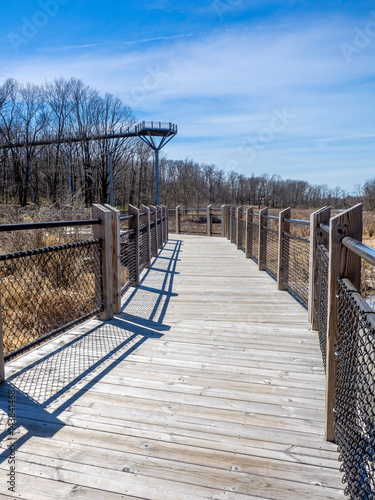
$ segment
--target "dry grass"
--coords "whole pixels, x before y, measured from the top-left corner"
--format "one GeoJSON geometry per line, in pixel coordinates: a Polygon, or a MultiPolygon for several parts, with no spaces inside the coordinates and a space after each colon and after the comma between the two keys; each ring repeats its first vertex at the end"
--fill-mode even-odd
{"type": "MultiPolygon", "coordinates": [[[[5,355],[50,332],[98,308],[98,284],[90,246],[39,255],[27,256],[16,259],[7,259],[0,262],[0,289],[5,355]]],[[[7,254],[20,251],[53,246],[92,239],[92,228],[77,227],[75,228],[55,228],[47,231],[42,229],[29,231],[19,231],[0,233],[0,254],[7,254]]],[[[33,222],[86,219],[91,217],[89,211],[75,210],[63,211],[49,205],[38,211],[21,209],[0,210],[1,223],[12,224],[33,222]]]]}

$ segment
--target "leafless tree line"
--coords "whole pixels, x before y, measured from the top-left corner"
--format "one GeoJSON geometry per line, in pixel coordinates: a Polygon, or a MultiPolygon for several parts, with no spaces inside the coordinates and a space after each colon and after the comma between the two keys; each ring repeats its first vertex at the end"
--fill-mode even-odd
{"type": "MultiPolygon", "coordinates": [[[[111,151],[114,176],[114,201],[117,206],[124,207],[129,203],[136,205],[155,203],[155,177],[153,153],[143,142],[136,138],[111,139],[42,146],[37,146],[32,143],[50,138],[81,137],[110,133],[114,130],[125,129],[135,124],[135,117],[130,107],[111,94],[102,95],[95,89],[74,78],[67,80],[62,78],[42,85],[24,84],[10,78],[0,88],[0,144],[12,144],[26,142],[27,147],[3,149],[0,154],[0,202],[5,203],[18,203],[23,206],[30,202],[39,204],[45,201],[61,205],[68,204],[69,165],[71,169],[71,191],[77,204],[89,206],[96,202],[105,203],[109,201],[109,154],[111,151]]],[[[353,201],[340,187],[332,189],[325,185],[312,185],[305,181],[283,179],[277,175],[256,175],[246,176],[233,172],[227,173],[213,165],[199,164],[189,159],[176,161],[161,158],[160,171],[161,202],[169,206],[201,207],[211,203],[217,206],[223,203],[243,204],[275,208],[290,207],[316,207],[324,205],[345,206],[353,201]]],[[[375,209],[375,179],[362,186],[356,186],[356,199],[365,199],[368,208],[375,209]]]]}

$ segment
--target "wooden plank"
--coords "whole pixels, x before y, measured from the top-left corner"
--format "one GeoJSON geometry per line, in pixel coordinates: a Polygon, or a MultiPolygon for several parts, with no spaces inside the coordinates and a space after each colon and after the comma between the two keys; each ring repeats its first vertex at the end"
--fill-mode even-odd
{"type": "MultiPolygon", "coordinates": [[[[17,411],[19,426],[18,470],[21,498],[41,498],[39,484],[52,489],[56,499],[81,494],[83,498],[101,498],[117,498],[122,492],[130,498],[195,498],[272,499],[343,498],[336,448],[324,439],[324,375],[316,333],[311,331],[305,310],[288,295],[277,291],[273,280],[226,240],[218,238],[179,236],[177,241],[168,240],[139,287],[125,293],[123,312],[110,322],[91,321],[8,364],[6,368],[10,384],[18,390],[17,411]],[[181,243],[183,252],[176,251],[181,243]]],[[[0,398],[7,394],[4,384],[0,389],[0,398]]]]}
{"type": "Polygon", "coordinates": [[[337,342],[338,304],[338,287],[337,278],[348,278],[359,291],[361,284],[361,259],[341,244],[342,238],[348,235],[362,242],[362,204],[358,204],[352,208],[330,219],[329,250],[329,270],[328,303],[327,344],[327,370],[326,393],[326,439],[330,441],[335,441],[334,422],[334,410],[336,398],[337,372],[337,360],[335,354],[337,342]]]}

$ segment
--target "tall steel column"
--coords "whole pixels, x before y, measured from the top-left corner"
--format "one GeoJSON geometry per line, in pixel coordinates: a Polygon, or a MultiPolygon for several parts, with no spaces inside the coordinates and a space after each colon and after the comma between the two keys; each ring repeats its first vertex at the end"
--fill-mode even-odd
{"type": "Polygon", "coordinates": [[[151,148],[155,153],[155,175],[156,197],[156,205],[160,205],[160,199],[159,180],[160,176],[159,171],[159,152],[177,133],[177,126],[171,123],[153,122],[141,122],[136,128],[137,136],[151,148]],[[158,143],[154,140],[157,138],[161,139],[158,143]]]}

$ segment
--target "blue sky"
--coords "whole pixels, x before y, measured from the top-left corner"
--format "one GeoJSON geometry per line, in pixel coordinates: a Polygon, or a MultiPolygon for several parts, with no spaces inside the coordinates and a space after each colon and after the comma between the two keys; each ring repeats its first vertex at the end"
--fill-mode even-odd
{"type": "Polygon", "coordinates": [[[3,13],[0,52],[1,81],[12,76],[22,81],[40,82],[62,76],[80,78],[100,90],[118,95],[132,107],[138,119],[172,121],[179,126],[179,134],[165,149],[169,158],[178,159],[187,157],[246,175],[266,173],[307,180],[314,184],[326,184],[352,192],[355,186],[375,176],[375,6],[369,1],[322,1],[217,0],[194,2],[161,0],[138,2],[115,2],[68,0],[19,0],[7,6],[3,13]]]}

